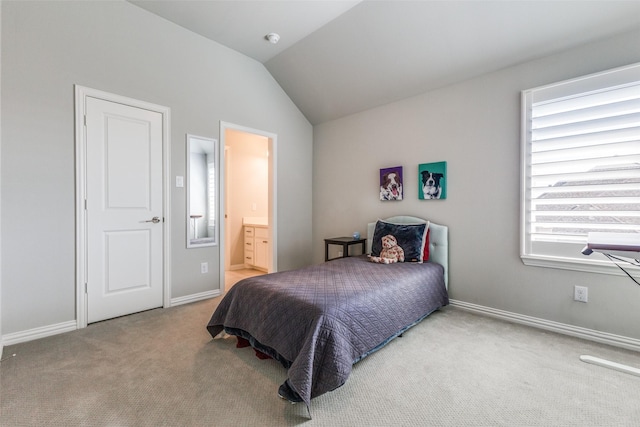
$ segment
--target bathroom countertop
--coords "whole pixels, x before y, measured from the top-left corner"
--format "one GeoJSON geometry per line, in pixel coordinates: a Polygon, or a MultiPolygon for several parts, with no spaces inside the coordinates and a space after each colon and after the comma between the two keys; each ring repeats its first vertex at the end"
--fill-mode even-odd
{"type": "Polygon", "coordinates": [[[243,220],[243,225],[250,226],[254,226],[267,227],[269,226],[268,222],[268,218],[262,217],[244,217],[243,220]]]}

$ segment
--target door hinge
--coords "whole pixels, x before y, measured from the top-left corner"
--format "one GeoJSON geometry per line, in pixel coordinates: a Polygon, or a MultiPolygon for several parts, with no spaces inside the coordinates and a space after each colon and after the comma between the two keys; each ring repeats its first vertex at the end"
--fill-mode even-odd
{"type": "Polygon", "coordinates": [[[84,209],[86,212],[87,208],[87,199],[84,199],[84,209]]]}
{"type": "Polygon", "coordinates": [[[84,293],[87,294],[88,294],[88,285],[86,282],[84,285],[84,293]]]}
{"type": "Polygon", "coordinates": [[[86,127],[87,125],[87,118],[86,113],[83,117],[84,126],[86,127]]]}

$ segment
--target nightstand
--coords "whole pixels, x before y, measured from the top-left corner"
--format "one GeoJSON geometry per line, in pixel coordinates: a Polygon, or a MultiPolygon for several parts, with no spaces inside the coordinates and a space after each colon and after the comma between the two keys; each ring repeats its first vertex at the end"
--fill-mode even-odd
{"type": "Polygon", "coordinates": [[[336,237],[334,238],[324,239],[325,243],[325,261],[329,261],[328,255],[329,251],[329,245],[337,245],[342,246],[342,257],[349,257],[349,247],[353,245],[360,244],[362,245],[362,254],[366,254],[366,238],[359,239],[355,239],[352,237],[336,237]]]}

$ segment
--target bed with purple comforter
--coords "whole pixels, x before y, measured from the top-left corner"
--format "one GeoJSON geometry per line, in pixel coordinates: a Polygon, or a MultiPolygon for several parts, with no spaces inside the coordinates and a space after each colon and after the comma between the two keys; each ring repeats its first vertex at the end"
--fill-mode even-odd
{"type": "Polygon", "coordinates": [[[303,401],[309,406],[311,399],[340,387],[346,382],[354,363],[380,348],[439,308],[448,304],[445,266],[435,262],[380,264],[372,263],[364,256],[342,258],[296,270],[275,273],[244,279],[231,288],[214,312],[207,326],[209,333],[214,337],[223,332],[248,340],[255,349],[279,361],[288,371],[288,378],[279,390],[280,396],[292,401],[303,401]]]}

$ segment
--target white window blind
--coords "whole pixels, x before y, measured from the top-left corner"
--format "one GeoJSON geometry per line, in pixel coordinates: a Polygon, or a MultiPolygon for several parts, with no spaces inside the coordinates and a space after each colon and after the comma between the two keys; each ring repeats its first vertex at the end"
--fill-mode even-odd
{"type": "Polygon", "coordinates": [[[630,66],[523,92],[523,113],[522,164],[523,176],[521,254],[527,264],[527,259],[548,260],[555,262],[592,262],[579,253],[590,231],[640,233],[640,63],[630,66]]]}

